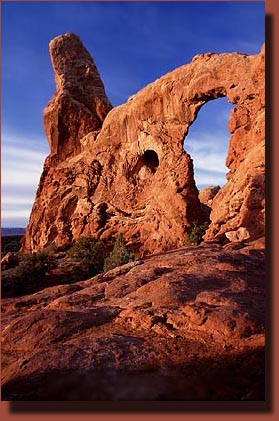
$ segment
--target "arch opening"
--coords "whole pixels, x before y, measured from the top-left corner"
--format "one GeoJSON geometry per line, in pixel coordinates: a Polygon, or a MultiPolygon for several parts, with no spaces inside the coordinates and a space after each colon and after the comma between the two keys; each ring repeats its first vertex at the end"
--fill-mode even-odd
{"type": "Polygon", "coordinates": [[[213,98],[201,107],[195,120],[190,127],[185,137],[183,146],[185,151],[190,154],[191,158],[193,159],[194,177],[197,188],[200,190],[210,186],[218,186],[222,187],[226,182],[226,176],[228,169],[226,166],[226,159],[228,152],[230,134],[228,129],[228,125],[230,113],[234,106],[228,102],[227,97],[221,97],[217,98],[213,98]]]}

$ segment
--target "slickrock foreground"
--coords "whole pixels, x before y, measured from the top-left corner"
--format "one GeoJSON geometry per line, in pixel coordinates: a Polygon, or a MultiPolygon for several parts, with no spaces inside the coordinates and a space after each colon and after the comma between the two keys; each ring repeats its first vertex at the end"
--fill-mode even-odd
{"type": "Polygon", "coordinates": [[[2,299],[2,400],[264,400],[264,326],[265,302],[264,249],[261,240],[246,246],[240,243],[223,247],[216,244],[207,244],[197,247],[183,248],[131,263],[85,281],[48,288],[31,295],[15,298],[2,299]]]}
{"type": "Polygon", "coordinates": [[[265,192],[264,125],[265,95],[264,88],[264,46],[260,54],[251,56],[237,53],[218,54],[208,53],[194,57],[192,62],[176,69],[150,84],[129,99],[125,104],[112,109],[96,66],[77,36],[73,34],[67,34],[50,41],[50,53],[56,84],[56,92],[44,112],[45,129],[50,147],[50,154],[46,159],[35,201],[23,244],[23,250],[36,251],[52,244],[62,247],[72,243],[81,236],[89,233],[104,240],[113,239],[121,232],[139,254],[156,252],[182,246],[191,226],[204,222],[204,208],[200,203],[194,179],[191,156],[183,150],[184,138],[202,106],[208,101],[225,96],[235,107],[231,113],[228,125],[231,135],[226,163],[228,167],[227,182],[216,195],[212,202],[211,223],[206,235],[207,240],[225,240],[227,232],[245,229],[246,237],[252,239],[264,235],[265,192]]]}

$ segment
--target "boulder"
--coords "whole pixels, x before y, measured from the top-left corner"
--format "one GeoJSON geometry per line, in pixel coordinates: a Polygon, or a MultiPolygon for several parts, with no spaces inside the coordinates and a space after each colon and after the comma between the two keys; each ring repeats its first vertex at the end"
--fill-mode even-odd
{"type": "Polygon", "coordinates": [[[199,199],[201,203],[209,207],[210,208],[212,207],[212,203],[214,198],[220,189],[220,186],[216,185],[211,185],[213,186],[209,186],[199,191],[199,199]]]}
{"type": "Polygon", "coordinates": [[[241,227],[236,230],[226,232],[225,235],[228,240],[232,242],[241,242],[247,240],[251,238],[251,236],[248,230],[244,227],[241,227]]]}

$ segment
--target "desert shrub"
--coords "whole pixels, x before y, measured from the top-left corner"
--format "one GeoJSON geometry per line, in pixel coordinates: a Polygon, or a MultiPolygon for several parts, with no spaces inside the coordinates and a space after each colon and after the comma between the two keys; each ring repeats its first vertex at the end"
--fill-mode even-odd
{"type": "Polygon", "coordinates": [[[15,273],[16,277],[22,280],[26,280],[33,281],[41,280],[48,271],[54,267],[55,263],[53,256],[51,256],[45,251],[40,251],[36,253],[24,253],[20,254],[20,261],[19,265],[15,269],[15,273]]]}
{"type": "Polygon", "coordinates": [[[185,244],[188,245],[199,245],[202,241],[202,239],[209,225],[208,222],[204,222],[204,223],[198,226],[199,225],[194,224],[191,228],[189,233],[185,241],[185,244]]]}
{"type": "Polygon", "coordinates": [[[28,291],[27,283],[26,280],[22,280],[17,273],[16,269],[14,268],[10,268],[3,271],[2,270],[1,277],[1,294],[2,298],[11,297],[21,295],[27,291],[28,291]]]}
{"type": "Polygon", "coordinates": [[[11,235],[9,236],[1,236],[1,257],[3,257],[6,253],[11,252],[15,253],[19,252],[21,245],[21,243],[22,235],[11,235]]]}
{"type": "Polygon", "coordinates": [[[89,235],[80,237],[73,246],[69,249],[67,253],[69,257],[70,257],[80,264],[81,269],[86,272],[89,276],[93,276],[99,273],[103,270],[104,260],[104,246],[102,242],[95,239],[93,236],[89,235]]]}
{"type": "Polygon", "coordinates": [[[105,272],[109,270],[114,269],[115,267],[123,265],[134,260],[134,255],[129,249],[126,244],[122,234],[120,234],[116,240],[113,249],[110,254],[105,260],[104,265],[104,270],[105,272]]]}
{"type": "Polygon", "coordinates": [[[40,251],[36,253],[18,253],[19,263],[16,267],[3,270],[1,277],[1,291],[3,297],[13,297],[31,293],[38,290],[42,284],[43,285],[45,276],[47,272],[55,267],[56,263],[55,258],[51,256],[45,251],[40,251]]]}

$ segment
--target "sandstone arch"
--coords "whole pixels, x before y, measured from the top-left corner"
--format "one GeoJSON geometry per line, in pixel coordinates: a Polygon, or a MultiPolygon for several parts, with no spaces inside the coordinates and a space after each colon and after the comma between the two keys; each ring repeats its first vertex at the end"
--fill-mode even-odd
{"type": "MultiPolygon", "coordinates": [[[[51,149],[51,153],[46,162],[22,248],[35,250],[46,246],[50,241],[50,232],[55,225],[58,234],[53,241],[58,245],[64,245],[76,239],[83,234],[91,233],[103,239],[114,237],[120,232],[141,252],[155,252],[182,245],[191,223],[201,223],[202,215],[198,195],[193,176],[192,158],[183,150],[183,140],[202,105],[211,99],[226,96],[230,102],[236,105],[230,116],[229,128],[231,135],[226,164],[230,170],[227,183],[218,193],[214,200],[211,217],[212,222],[206,236],[207,240],[221,238],[226,232],[245,226],[252,236],[262,235],[264,230],[264,48],[259,55],[251,56],[236,53],[220,54],[209,53],[197,56],[191,62],[169,73],[147,86],[122,105],[109,111],[109,104],[103,89],[95,91],[93,104],[108,104],[98,107],[108,112],[101,126],[92,124],[98,110],[92,111],[93,118],[81,112],[83,131],[76,132],[75,118],[68,120],[67,139],[56,124],[57,109],[63,115],[60,99],[67,86],[68,110],[72,102],[74,110],[84,110],[84,95],[77,96],[76,83],[73,73],[64,68],[63,79],[66,84],[57,83],[57,92],[45,112],[45,128],[51,149]],[[149,149],[157,154],[159,164],[151,177],[143,172],[139,178],[135,170],[140,159],[149,149]],[[58,147],[54,148],[53,133],[57,131],[55,139],[67,145],[67,155],[58,147]],[[63,216],[68,202],[75,204],[65,222],[63,216]]],[[[56,73],[56,60],[61,60],[61,46],[64,42],[64,38],[73,39],[74,56],[84,57],[83,46],[75,35],[68,34],[51,41],[50,51],[54,69],[56,73]]],[[[92,64],[92,81],[96,70],[92,64]]]]}

